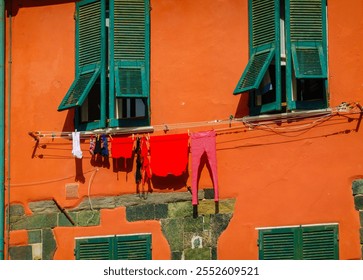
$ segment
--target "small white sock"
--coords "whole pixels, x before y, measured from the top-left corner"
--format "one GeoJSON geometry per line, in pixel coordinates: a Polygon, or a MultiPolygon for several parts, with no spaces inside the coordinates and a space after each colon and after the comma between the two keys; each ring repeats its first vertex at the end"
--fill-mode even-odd
{"type": "Polygon", "coordinates": [[[77,158],[81,159],[83,155],[80,146],[80,132],[72,132],[73,147],[72,152],[73,156],[75,156],[77,158]]]}

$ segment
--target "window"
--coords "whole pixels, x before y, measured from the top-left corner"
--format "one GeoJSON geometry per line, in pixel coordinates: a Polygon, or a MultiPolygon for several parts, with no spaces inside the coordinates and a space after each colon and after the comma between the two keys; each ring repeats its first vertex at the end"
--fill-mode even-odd
{"type": "Polygon", "coordinates": [[[101,237],[85,238],[77,238],[76,241],[75,255],[77,260],[151,260],[151,234],[145,234],[143,235],[121,235],[101,237]]]}
{"type": "Polygon", "coordinates": [[[330,224],[328,225],[311,225],[291,227],[271,228],[259,229],[259,259],[266,260],[283,260],[287,259],[310,260],[334,260],[339,259],[338,238],[338,224],[330,224]]]}
{"type": "Polygon", "coordinates": [[[58,108],[58,111],[75,108],[75,127],[80,130],[88,130],[109,127],[150,125],[149,110],[150,106],[149,89],[149,66],[150,62],[149,45],[150,40],[149,23],[149,0],[83,0],[76,3],[76,75],[75,79],[58,108]]]}
{"type": "Polygon", "coordinates": [[[234,94],[249,92],[250,115],[258,115],[262,113],[289,111],[309,109],[319,109],[327,107],[327,65],[326,12],[326,0],[249,0],[249,41],[250,59],[235,89],[234,94]]]}

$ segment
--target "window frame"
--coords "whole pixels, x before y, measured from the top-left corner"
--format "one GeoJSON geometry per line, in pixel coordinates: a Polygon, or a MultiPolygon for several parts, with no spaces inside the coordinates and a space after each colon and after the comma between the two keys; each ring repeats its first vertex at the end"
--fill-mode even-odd
{"type": "Polygon", "coordinates": [[[283,112],[282,108],[286,108],[286,111],[320,109],[328,107],[328,91],[327,36],[327,17],[326,0],[318,0],[321,5],[321,29],[322,36],[320,42],[313,41],[309,40],[305,41],[291,41],[290,3],[297,4],[301,1],[302,4],[311,4],[306,0],[286,0],[283,2],[277,1],[271,2],[274,6],[269,7],[267,0],[262,0],[258,2],[254,0],[248,0],[249,30],[249,61],[233,93],[234,95],[249,92],[249,103],[250,115],[254,116],[266,113],[270,114],[283,112]],[[250,66],[253,62],[254,57],[257,52],[255,44],[255,37],[262,36],[264,31],[258,30],[259,26],[255,23],[259,21],[263,22],[266,17],[258,17],[259,14],[267,11],[272,13],[272,8],[275,17],[274,24],[275,41],[271,48],[276,48],[275,57],[269,65],[275,67],[270,69],[275,70],[274,88],[266,102],[258,105],[256,101],[263,96],[258,90],[259,85],[265,72],[270,70],[261,66],[254,85],[248,88],[243,88],[241,85],[248,74],[250,66]],[[295,51],[296,48],[310,48],[317,49],[323,74],[312,76],[296,77],[295,70],[298,66],[296,62],[295,51]],[[298,100],[297,95],[297,86],[299,78],[312,79],[320,79],[324,81],[323,88],[318,100],[298,100]],[[281,22],[281,16],[284,16],[283,21],[283,25],[281,22]],[[259,11],[261,7],[265,10],[259,11]],[[280,49],[285,46],[284,50],[280,49]],[[260,36],[257,32],[261,32],[260,36]]]}
{"type": "Polygon", "coordinates": [[[115,73],[119,71],[119,65],[114,56],[115,33],[114,8],[117,5],[124,5],[130,8],[128,1],[122,0],[82,0],[76,3],[76,9],[75,18],[76,22],[75,39],[76,43],[75,50],[75,66],[76,70],[75,79],[58,108],[58,111],[75,108],[74,124],[76,129],[85,131],[104,128],[150,126],[150,7],[149,0],[141,0],[137,3],[144,8],[144,41],[141,45],[145,54],[144,61],[127,61],[122,63],[128,67],[142,67],[142,95],[132,96],[120,96],[117,92],[115,73]],[[93,3],[100,3],[100,7],[97,11],[101,18],[99,39],[100,43],[100,62],[84,66],[80,63],[82,52],[80,44],[85,43],[91,45],[84,36],[81,39],[80,28],[81,23],[80,14],[80,8],[93,3]],[[116,106],[118,98],[142,98],[146,108],[144,116],[135,118],[117,118],[116,106]],[[100,101],[99,108],[100,112],[99,119],[95,120],[82,121],[81,113],[84,102],[93,88],[98,77],[100,78],[100,89],[99,87],[100,101]],[[77,92],[76,101],[72,99],[72,88],[77,87],[77,82],[85,71],[91,72],[95,72],[83,92],[77,92]],[[106,18],[108,18],[110,25],[106,28],[106,18]],[[107,11],[106,5],[108,2],[109,16],[106,15],[107,11]]]}

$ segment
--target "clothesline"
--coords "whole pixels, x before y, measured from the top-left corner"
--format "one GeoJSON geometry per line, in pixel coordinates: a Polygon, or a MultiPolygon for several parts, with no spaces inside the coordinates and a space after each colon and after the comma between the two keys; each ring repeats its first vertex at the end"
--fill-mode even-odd
{"type": "MultiPolygon", "coordinates": [[[[130,127],[99,129],[94,130],[90,131],[79,131],[81,139],[87,139],[95,135],[100,135],[104,134],[109,135],[126,135],[137,134],[152,133],[156,131],[162,131],[167,132],[171,130],[180,129],[190,129],[198,127],[213,126],[227,124],[231,125],[236,123],[241,124],[241,119],[231,118],[227,120],[219,120],[205,121],[184,123],[164,124],[155,125],[151,126],[135,127],[130,127]]],[[[36,140],[40,138],[65,138],[72,139],[72,132],[41,131],[33,131],[27,133],[36,140]]]]}
{"type": "MultiPolygon", "coordinates": [[[[80,139],[89,139],[91,136],[104,134],[113,136],[114,135],[126,135],[150,133],[158,131],[164,131],[165,133],[172,130],[183,129],[191,129],[199,127],[212,127],[216,132],[239,128],[249,128],[264,125],[274,124],[277,122],[288,122],[297,121],[308,118],[315,118],[322,119],[336,115],[353,114],[362,114],[362,110],[359,104],[354,102],[348,103],[343,102],[342,104],[334,108],[331,108],[319,110],[301,111],[270,115],[262,115],[254,117],[247,116],[240,118],[235,118],[231,115],[228,119],[221,120],[217,119],[215,120],[194,122],[176,123],[168,124],[168,123],[149,126],[137,127],[122,127],[102,129],[98,129],[90,131],[80,131],[80,139]],[[222,125],[228,125],[227,127],[217,128],[213,128],[222,125]],[[243,126],[235,126],[239,124],[243,126]],[[357,108],[360,110],[353,110],[357,108]]],[[[36,140],[43,138],[59,138],[72,139],[72,132],[40,131],[32,131],[27,133],[36,140]]]]}

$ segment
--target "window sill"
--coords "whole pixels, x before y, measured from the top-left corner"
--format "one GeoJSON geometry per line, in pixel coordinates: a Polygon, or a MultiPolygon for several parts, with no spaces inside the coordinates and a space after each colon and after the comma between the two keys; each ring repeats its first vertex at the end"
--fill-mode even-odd
{"type": "Polygon", "coordinates": [[[267,121],[286,122],[293,121],[293,120],[306,118],[313,117],[317,117],[331,114],[332,113],[332,109],[330,108],[326,108],[328,109],[310,110],[303,110],[284,113],[272,114],[267,114],[256,116],[247,116],[240,119],[242,122],[247,123],[257,123],[267,121]]]}
{"type": "Polygon", "coordinates": [[[131,134],[146,133],[150,133],[154,132],[154,130],[153,126],[143,126],[139,127],[119,127],[103,129],[98,129],[84,133],[87,134],[95,134],[93,133],[102,134],[131,134]]]}

